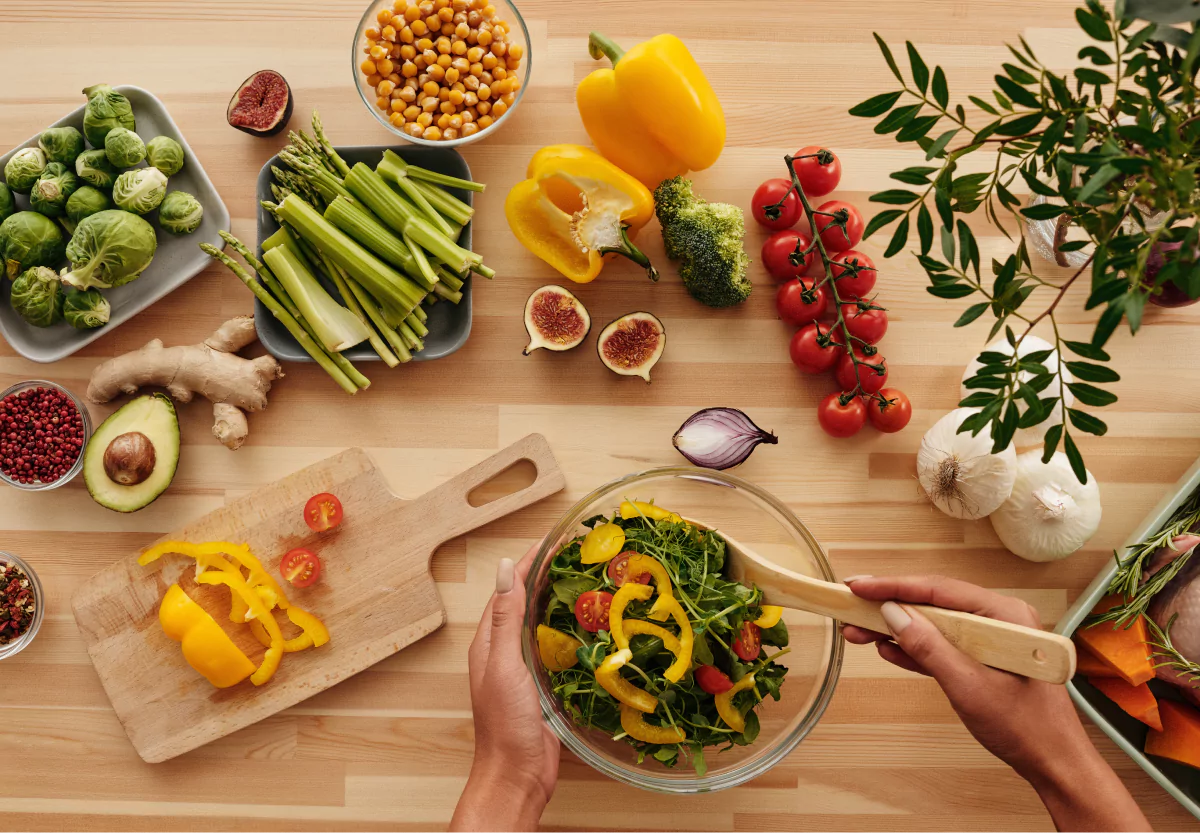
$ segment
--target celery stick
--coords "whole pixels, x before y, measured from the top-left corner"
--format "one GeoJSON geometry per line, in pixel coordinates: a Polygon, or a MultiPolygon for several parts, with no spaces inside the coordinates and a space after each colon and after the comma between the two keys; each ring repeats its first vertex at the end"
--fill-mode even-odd
{"type": "Polygon", "coordinates": [[[450,301],[456,304],[460,303],[463,297],[461,292],[450,290],[449,287],[441,283],[434,286],[433,292],[440,297],[450,301]]]}
{"type": "Polygon", "coordinates": [[[435,209],[417,186],[405,175],[397,179],[396,184],[420,210],[423,216],[428,220],[450,240],[455,242],[456,236],[447,219],[435,209]]]}
{"type": "Polygon", "coordinates": [[[336,302],[323,288],[290,246],[284,244],[265,253],[264,260],[286,291],[293,302],[316,331],[323,346],[331,352],[340,352],[369,338],[370,331],[353,313],[336,302]]]}
{"type": "Polygon", "coordinates": [[[425,181],[444,188],[457,188],[477,192],[483,192],[486,188],[485,184],[444,174],[414,165],[408,165],[407,170],[408,176],[415,180],[425,181]]]}
{"type": "Polygon", "coordinates": [[[401,363],[406,363],[412,360],[411,353],[399,333],[386,322],[380,309],[371,296],[339,267],[335,263],[334,267],[341,270],[351,292],[359,302],[376,328],[391,347],[401,363]]]}
{"type": "Polygon", "coordinates": [[[388,367],[395,367],[401,362],[380,335],[375,329],[372,322],[349,285],[344,275],[332,261],[324,260],[326,272],[334,283],[347,307],[360,318],[370,331],[369,343],[388,367]]]}
{"type": "Polygon", "coordinates": [[[424,308],[424,307],[420,305],[414,309],[413,314],[423,323],[427,321],[427,313],[424,308]]]}
{"type": "Polygon", "coordinates": [[[427,288],[432,289],[434,284],[438,282],[438,277],[435,273],[428,260],[423,249],[411,239],[407,233],[403,233],[402,238],[404,243],[409,250],[420,274],[424,277],[427,283],[427,288]]]}
{"type": "Polygon", "coordinates": [[[416,316],[415,313],[410,313],[405,322],[416,335],[421,338],[428,336],[429,330],[421,320],[416,316]]]}
{"type": "Polygon", "coordinates": [[[489,280],[495,278],[495,271],[492,269],[482,264],[472,266],[472,271],[489,280]]]}
{"type": "Polygon", "coordinates": [[[416,181],[417,187],[437,210],[458,224],[464,225],[472,219],[474,211],[472,207],[445,191],[429,183],[416,181]]]}
{"type": "Polygon", "coordinates": [[[464,280],[460,277],[452,272],[444,266],[439,264],[436,270],[440,281],[453,291],[461,290],[464,284],[464,280]]]}
{"type": "Polygon", "coordinates": [[[404,339],[409,345],[414,352],[418,352],[424,349],[424,343],[420,340],[406,322],[401,322],[397,328],[404,339]]]}
{"type": "Polygon", "coordinates": [[[421,272],[413,253],[403,240],[359,203],[354,203],[339,197],[326,208],[324,215],[327,220],[384,260],[401,270],[428,291],[438,277],[434,274],[432,280],[421,272]]]}
{"type": "Polygon", "coordinates": [[[283,244],[289,239],[289,234],[287,230],[281,226],[278,231],[271,235],[263,242],[262,247],[264,252],[283,244]]]}

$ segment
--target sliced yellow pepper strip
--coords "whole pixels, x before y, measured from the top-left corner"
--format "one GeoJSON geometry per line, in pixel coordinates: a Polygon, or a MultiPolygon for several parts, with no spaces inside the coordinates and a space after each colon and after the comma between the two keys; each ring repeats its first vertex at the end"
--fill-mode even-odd
{"type": "Polygon", "coordinates": [[[574,667],[578,662],[576,650],[584,644],[571,635],[545,625],[538,624],[536,631],[536,635],[541,661],[546,670],[553,672],[562,671],[574,667]]]}
{"type": "Polygon", "coordinates": [[[208,542],[197,544],[179,541],[167,541],[156,545],[145,552],[138,559],[138,564],[144,566],[157,560],[167,553],[180,554],[198,561],[197,576],[204,571],[200,567],[218,567],[225,570],[228,563],[221,559],[226,566],[211,562],[211,557],[226,555],[230,556],[250,572],[247,582],[251,587],[258,586],[268,587],[275,593],[279,607],[286,610],[288,606],[286,596],[279,585],[267,572],[264,566],[250,551],[248,546],[224,541],[208,542]]]}
{"type": "Polygon", "coordinates": [[[289,621],[303,630],[305,636],[310,637],[314,647],[320,647],[329,642],[330,638],[328,630],[320,619],[308,612],[300,608],[293,606],[286,610],[289,621]]]}
{"type": "Polygon", "coordinates": [[[282,657],[284,640],[279,626],[258,595],[241,576],[225,572],[207,572],[197,577],[197,582],[210,585],[225,584],[236,594],[241,595],[248,607],[251,615],[263,625],[270,637],[270,643],[261,665],[251,676],[251,682],[261,686],[269,680],[277,668],[282,657]]]}
{"type": "Polygon", "coordinates": [[[627,605],[634,599],[644,601],[652,597],[654,591],[650,586],[627,580],[617,591],[611,603],[609,613],[609,631],[615,645],[620,649],[629,648],[629,639],[624,630],[622,616],[627,605]]]}
{"type": "Polygon", "coordinates": [[[629,557],[626,568],[627,584],[644,574],[649,574],[654,579],[659,598],[652,607],[649,615],[651,619],[658,621],[666,621],[670,615],[666,607],[666,599],[673,598],[673,590],[669,575],[663,565],[655,558],[642,554],[634,554],[629,557]]]}
{"type": "Polygon", "coordinates": [[[610,523],[597,526],[586,535],[581,545],[581,561],[585,564],[594,564],[607,562],[616,556],[622,551],[626,538],[624,531],[620,526],[610,523]]]}
{"type": "Polygon", "coordinates": [[[620,675],[620,670],[632,657],[632,652],[627,648],[616,651],[605,658],[595,673],[597,682],[610,694],[620,702],[640,711],[650,713],[655,711],[658,701],[652,694],[635,686],[620,675]]]}
{"type": "Polygon", "coordinates": [[[754,674],[748,674],[736,683],[727,691],[714,697],[715,705],[719,715],[729,727],[740,733],[745,730],[745,719],[741,712],[733,706],[732,700],[735,695],[742,691],[753,687],[755,683],[754,674]]]}
{"type": "Polygon", "coordinates": [[[773,627],[781,620],[783,612],[783,608],[779,606],[769,605],[763,605],[760,617],[754,621],[754,624],[761,628],[766,629],[773,627]]]}
{"type": "Polygon", "coordinates": [[[225,688],[237,684],[255,671],[254,663],[237,647],[212,616],[186,594],[178,584],[173,584],[163,598],[159,611],[159,620],[165,634],[170,638],[181,643],[183,656],[190,666],[202,675],[216,688],[225,688]]]}
{"type": "Polygon", "coordinates": [[[636,635],[648,635],[660,638],[665,648],[672,653],[678,656],[681,650],[681,644],[679,639],[663,627],[639,619],[625,619],[622,624],[625,635],[630,638],[636,635]]]}
{"type": "Polygon", "coordinates": [[[622,728],[630,737],[643,742],[655,744],[668,744],[684,742],[686,735],[679,727],[657,726],[647,723],[643,716],[643,712],[622,703],[620,710],[622,728]]]}
{"type": "Polygon", "coordinates": [[[643,516],[652,520],[669,520],[676,523],[683,521],[680,515],[650,503],[635,500],[631,502],[626,500],[621,502],[619,509],[620,517],[627,520],[643,516]]]}
{"type": "Polygon", "coordinates": [[[660,597],[660,603],[665,599],[665,608],[669,615],[674,618],[680,630],[679,638],[680,646],[675,662],[662,673],[669,682],[678,682],[690,668],[694,644],[694,634],[685,612],[676,599],[669,597],[660,597]]]}

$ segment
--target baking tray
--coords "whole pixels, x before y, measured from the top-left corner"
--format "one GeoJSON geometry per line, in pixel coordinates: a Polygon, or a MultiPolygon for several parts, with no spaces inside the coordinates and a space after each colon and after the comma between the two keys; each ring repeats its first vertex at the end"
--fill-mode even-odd
{"type": "MultiPolygon", "coordinates": [[[[10,281],[0,281],[0,336],[21,355],[35,362],[48,363],[63,359],[109,332],[190,280],[206,268],[212,261],[198,247],[203,241],[224,249],[219,231],[230,229],[230,214],[215,187],[163,103],[150,92],[137,86],[123,85],[114,88],[129,99],[136,119],[136,132],[145,142],[158,135],[166,135],[178,141],[185,151],[185,167],[169,179],[168,191],[182,190],[195,196],[204,207],[204,217],[197,231],[189,235],[173,235],[157,228],[157,209],[146,216],[156,230],[158,246],[152,263],[137,280],[102,293],[112,306],[108,325],[90,330],[78,330],[64,323],[39,329],[24,321],[9,304],[10,281]]],[[[73,126],[81,131],[85,103],[48,127],[73,126]]],[[[14,153],[23,148],[36,145],[40,132],[0,157],[0,169],[14,153]]],[[[19,210],[29,209],[28,197],[14,194],[19,210]]]]}
{"type": "MultiPolygon", "coordinates": [[[[1083,675],[1077,675],[1067,686],[1075,704],[1144,770],[1191,813],[1200,819],[1200,771],[1162,758],[1147,756],[1143,751],[1148,727],[1125,713],[1115,704],[1088,683],[1083,675]]],[[[1132,533],[1118,552],[1123,555],[1127,548],[1140,542],[1163,526],[1175,511],[1200,484],[1200,458],[1132,533]]],[[[1061,620],[1055,630],[1062,635],[1071,636],[1104,595],[1118,567],[1113,560],[1093,581],[1061,620]]],[[[1150,685],[1158,699],[1183,700],[1174,687],[1152,679],[1150,685]]]]}
{"type": "MultiPolygon", "coordinates": [[[[428,308],[428,335],[423,340],[425,348],[413,354],[413,361],[427,361],[442,358],[458,350],[469,338],[472,320],[472,279],[468,276],[461,291],[463,296],[458,305],[442,300],[428,308]]],[[[432,148],[403,145],[399,146],[356,146],[335,148],[350,167],[361,161],[373,168],[381,161],[384,151],[390,149],[409,163],[458,178],[471,179],[470,167],[458,152],[449,148],[432,148]]],[[[269,352],[281,361],[308,362],[314,361],[281,323],[259,301],[255,300],[255,321],[260,341],[269,352]]],[[[270,167],[288,168],[276,155],[262,167],[257,182],[258,199],[275,202],[270,186],[273,179],[270,167]]],[[[260,205],[258,209],[258,258],[263,258],[262,243],[280,227],[274,217],[260,205]]],[[[379,356],[367,341],[341,353],[352,361],[379,361],[379,356]]],[[[471,250],[473,220],[469,221],[460,234],[458,245],[471,250]]],[[[447,189],[452,194],[470,206],[473,192],[460,189],[447,189]]],[[[340,298],[337,288],[321,280],[333,297],[340,298]]]]}

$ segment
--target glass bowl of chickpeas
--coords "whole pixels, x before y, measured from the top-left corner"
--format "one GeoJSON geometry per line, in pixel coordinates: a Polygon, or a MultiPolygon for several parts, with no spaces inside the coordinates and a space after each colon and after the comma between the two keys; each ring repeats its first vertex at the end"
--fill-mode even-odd
{"type": "Polygon", "coordinates": [[[352,58],[355,83],[364,104],[383,126],[413,143],[437,146],[453,146],[474,142],[497,128],[512,114],[524,93],[530,73],[529,34],[525,23],[514,4],[503,0],[374,0],[365,12],[357,31],[352,58]]]}

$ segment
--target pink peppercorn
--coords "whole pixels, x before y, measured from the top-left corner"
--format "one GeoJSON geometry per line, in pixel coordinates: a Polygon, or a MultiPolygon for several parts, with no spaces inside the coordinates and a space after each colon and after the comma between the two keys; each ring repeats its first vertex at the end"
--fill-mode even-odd
{"type": "Polygon", "coordinates": [[[0,401],[0,473],[21,485],[48,484],[57,481],[69,472],[81,454],[85,435],[83,418],[73,401],[63,391],[46,387],[35,387],[11,394],[0,401]]]}

